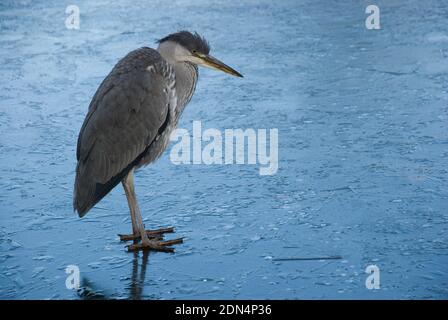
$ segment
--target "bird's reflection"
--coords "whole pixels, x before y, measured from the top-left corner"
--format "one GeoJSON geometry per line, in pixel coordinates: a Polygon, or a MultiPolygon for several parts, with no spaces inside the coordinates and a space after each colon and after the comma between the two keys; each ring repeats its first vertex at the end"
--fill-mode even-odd
{"type": "Polygon", "coordinates": [[[141,257],[142,262],[139,270],[139,252],[134,252],[131,281],[130,292],[129,298],[133,300],[140,300],[142,297],[145,277],[146,273],[146,269],[149,255],[149,251],[143,251],[142,254],[142,259],[141,257]]]}
{"type": "MultiPolygon", "coordinates": [[[[134,300],[138,300],[142,299],[147,265],[149,256],[149,251],[145,251],[141,252],[133,252],[133,258],[130,282],[128,299],[134,300]]],[[[83,277],[81,281],[80,287],[77,292],[80,299],[87,300],[100,300],[115,299],[116,297],[102,289],[86,277],[83,277]]]]}

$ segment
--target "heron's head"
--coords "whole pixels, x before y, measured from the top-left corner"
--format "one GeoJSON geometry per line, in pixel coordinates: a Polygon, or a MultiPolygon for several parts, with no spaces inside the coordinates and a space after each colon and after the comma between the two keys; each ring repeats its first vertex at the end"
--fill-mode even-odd
{"type": "Polygon", "coordinates": [[[232,68],[210,55],[210,47],[207,41],[197,33],[193,34],[187,31],[182,31],[171,34],[164,38],[158,40],[159,46],[158,50],[164,58],[171,62],[177,63],[180,62],[187,62],[225,72],[234,76],[243,77],[242,75],[232,68]]]}

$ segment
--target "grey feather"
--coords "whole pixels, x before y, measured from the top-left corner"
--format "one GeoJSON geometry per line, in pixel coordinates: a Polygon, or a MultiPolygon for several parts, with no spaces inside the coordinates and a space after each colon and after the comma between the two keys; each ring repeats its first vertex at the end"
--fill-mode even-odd
{"type": "Polygon", "coordinates": [[[175,118],[169,116],[176,108],[175,75],[171,67],[160,55],[157,51],[149,48],[141,48],[130,53],[116,64],[111,72],[104,80],[93,97],[89,110],[81,129],[78,140],[77,153],[78,161],[74,192],[74,208],[81,217],[123,179],[123,178],[133,167],[143,165],[145,157],[147,162],[155,159],[166,149],[166,144],[160,145],[157,151],[153,150],[152,144],[160,134],[168,134],[159,130],[163,127],[173,129],[175,118]],[[172,123],[167,123],[172,118],[172,123]]]}
{"type": "Polygon", "coordinates": [[[199,52],[203,54],[209,54],[210,50],[210,46],[207,40],[199,35],[198,33],[191,33],[188,31],[179,31],[179,32],[171,34],[157,41],[161,43],[165,41],[172,41],[177,43],[181,45],[191,51],[195,51],[199,52]]]}

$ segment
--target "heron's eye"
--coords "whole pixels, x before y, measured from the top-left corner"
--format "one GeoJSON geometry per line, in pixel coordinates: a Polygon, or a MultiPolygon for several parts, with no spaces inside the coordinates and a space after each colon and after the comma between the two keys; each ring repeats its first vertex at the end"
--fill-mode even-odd
{"type": "Polygon", "coordinates": [[[194,54],[197,54],[197,51],[196,50],[192,50],[193,55],[194,54]]]}

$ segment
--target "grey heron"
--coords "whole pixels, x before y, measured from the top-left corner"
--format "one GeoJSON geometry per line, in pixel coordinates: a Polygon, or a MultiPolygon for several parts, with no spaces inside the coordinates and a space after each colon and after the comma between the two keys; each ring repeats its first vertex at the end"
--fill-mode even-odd
{"type": "Polygon", "coordinates": [[[159,40],[157,50],[145,47],[132,51],[119,61],[103,81],[92,98],[89,108],[78,137],[77,148],[77,162],[73,204],[75,210],[82,217],[117,185],[121,182],[127,198],[132,222],[132,234],[120,236],[122,240],[134,240],[134,245],[127,246],[129,250],[152,250],[173,252],[172,245],[182,242],[182,239],[161,242],[164,232],[172,232],[172,228],[153,230],[145,230],[134,187],[134,170],[157,160],[167,147],[170,134],[174,130],[185,107],[192,97],[198,78],[198,66],[203,66],[222,71],[235,76],[242,77],[238,72],[209,54],[210,48],[208,42],[198,34],[185,31],[181,31],[169,35],[159,40]]]}

